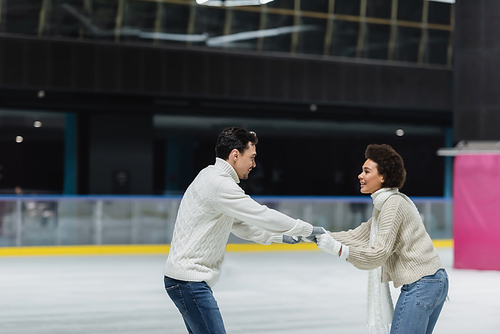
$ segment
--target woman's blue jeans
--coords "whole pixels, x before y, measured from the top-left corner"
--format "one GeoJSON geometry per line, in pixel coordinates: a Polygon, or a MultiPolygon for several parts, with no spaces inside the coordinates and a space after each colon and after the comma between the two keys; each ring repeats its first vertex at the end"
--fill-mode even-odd
{"type": "Polygon", "coordinates": [[[165,288],[169,296],[178,309],[182,316],[188,332],[192,334],[224,334],[226,333],[222,317],[217,303],[213,295],[211,288],[204,282],[190,282],[173,279],[165,276],[164,279],[165,288]]]}
{"type": "Polygon", "coordinates": [[[444,269],[440,269],[434,275],[426,276],[411,284],[406,284],[401,287],[401,292],[396,305],[390,334],[429,334],[433,331],[447,296],[449,283],[448,282],[448,275],[444,269]]]}

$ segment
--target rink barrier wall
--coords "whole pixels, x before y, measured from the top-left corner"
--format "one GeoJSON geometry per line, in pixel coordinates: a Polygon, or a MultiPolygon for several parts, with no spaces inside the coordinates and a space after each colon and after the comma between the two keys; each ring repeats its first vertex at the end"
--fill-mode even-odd
{"type": "MultiPolygon", "coordinates": [[[[110,254],[151,254],[168,252],[167,248],[157,248],[171,243],[177,213],[182,197],[177,195],[151,196],[80,195],[76,196],[34,195],[11,196],[0,196],[0,235],[0,254],[55,255],[68,253],[69,255],[110,254]]],[[[332,231],[340,231],[356,228],[360,221],[366,221],[372,213],[372,199],[368,196],[342,197],[316,196],[254,196],[255,200],[262,204],[296,218],[311,222],[332,231]]],[[[419,208],[426,229],[433,240],[452,239],[453,217],[452,218],[453,199],[441,197],[417,197],[412,199],[419,208]]],[[[286,245],[269,246],[249,245],[231,234],[228,243],[237,245],[228,246],[229,251],[306,251],[315,245],[296,245],[289,249],[286,245]]]]}
{"type": "MultiPolygon", "coordinates": [[[[111,255],[151,255],[168,254],[170,247],[169,245],[83,245],[81,246],[49,246],[27,247],[4,247],[0,248],[0,257],[19,256],[88,256],[111,255]]],[[[228,244],[226,248],[227,252],[278,252],[311,251],[319,251],[315,244],[309,243],[301,243],[296,245],[280,244],[263,245],[250,243],[248,244],[228,244]]],[[[439,248],[453,248],[453,240],[443,239],[438,240],[433,240],[434,247],[439,248]]]]}

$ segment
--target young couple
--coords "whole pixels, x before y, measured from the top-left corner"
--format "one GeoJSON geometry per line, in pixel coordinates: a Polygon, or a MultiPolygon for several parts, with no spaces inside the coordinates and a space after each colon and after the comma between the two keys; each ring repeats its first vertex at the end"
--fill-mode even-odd
{"type": "Polygon", "coordinates": [[[258,140],[256,134],[237,127],[224,129],[219,137],[216,146],[216,162],[202,170],[187,189],[181,201],[175,226],[169,254],[164,268],[164,282],[167,293],[179,310],[189,333],[226,333],[222,317],[211,289],[218,279],[229,234],[233,233],[241,238],[268,245],[273,242],[295,244],[303,238],[315,241],[321,250],[343,258],[358,268],[369,272],[368,287],[367,333],[431,334],[447,296],[448,286],[448,277],[414,204],[407,196],[399,192],[405,181],[406,173],[401,156],[388,145],[368,145],[365,154],[366,160],[358,177],[362,193],[371,194],[374,205],[372,217],[353,230],[331,233],[298,219],[294,219],[259,204],[249,197],[238,185],[241,179],[247,179],[251,170],[256,167],[256,147],[258,140]],[[392,303],[388,281],[392,281],[395,287],[401,287],[401,293],[395,308],[392,303]]]}

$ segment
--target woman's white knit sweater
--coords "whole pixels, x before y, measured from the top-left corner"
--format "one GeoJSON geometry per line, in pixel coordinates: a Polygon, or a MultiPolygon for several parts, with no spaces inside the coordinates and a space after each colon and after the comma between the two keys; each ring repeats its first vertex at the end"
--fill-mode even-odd
{"type": "Polygon", "coordinates": [[[272,242],[282,242],[283,233],[290,236],[309,236],[312,232],[312,225],[297,219],[291,218],[275,210],[270,209],[252,200],[239,186],[239,179],[231,164],[217,157],[216,163],[202,170],[187,189],[181,201],[175,225],[169,254],[166,263],[164,271],[165,276],[186,281],[204,281],[212,287],[218,280],[228,238],[231,232],[241,238],[268,245],[272,242]]]}
{"type": "MultiPolygon", "coordinates": [[[[343,244],[349,246],[349,256],[347,261],[353,264],[357,269],[370,270],[382,266],[382,282],[393,281],[394,287],[412,283],[425,276],[432,275],[438,270],[443,267],[442,263],[429,235],[426,231],[418,211],[401,194],[397,193],[388,198],[384,203],[378,217],[378,232],[374,246],[370,248],[369,243],[372,218],[353,230],[331,233],[332,237],[343,244]]],[[[372,197],[376,197],[378,193],[374,193],[372,197]]]]}

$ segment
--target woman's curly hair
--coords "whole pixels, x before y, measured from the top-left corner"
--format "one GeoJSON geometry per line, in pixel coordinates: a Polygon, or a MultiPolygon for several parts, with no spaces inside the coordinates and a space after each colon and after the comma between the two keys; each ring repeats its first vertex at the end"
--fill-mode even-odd
{"type": "Polygon", "coordinates": [[[402,158],[390,145],[384,144],[379,145],[377,144],[371,144],[367,146],[365,153],[365,158],[374,161],[377,165],[378,173],[384,176],[384,180],[383,187],[397,187],[399,190],[404,185],[406,178],[406,171],[404,167],[404,163],[402,158]]]}

